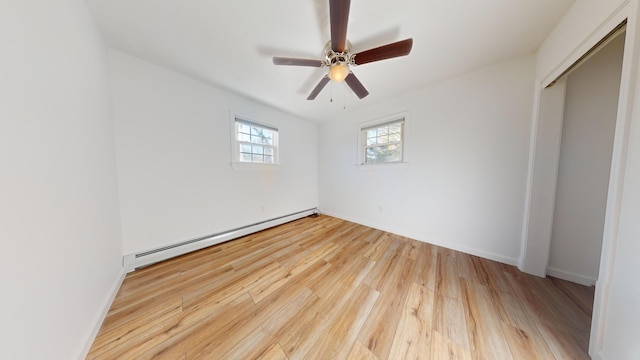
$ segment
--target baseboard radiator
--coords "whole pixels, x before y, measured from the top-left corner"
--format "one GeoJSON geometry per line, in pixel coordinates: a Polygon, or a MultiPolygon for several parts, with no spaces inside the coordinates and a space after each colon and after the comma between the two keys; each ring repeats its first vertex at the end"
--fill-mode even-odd
{"type": "Polygon", "coordinates": [[[146,266],[204,248],[263,230],[318,213],[317,208],[313,208],[262,221],[248,225],[213,234],[154,249],[138,253],[123,256],[123,264],[126,271],[131,272],[138,268],[146,266]]]}

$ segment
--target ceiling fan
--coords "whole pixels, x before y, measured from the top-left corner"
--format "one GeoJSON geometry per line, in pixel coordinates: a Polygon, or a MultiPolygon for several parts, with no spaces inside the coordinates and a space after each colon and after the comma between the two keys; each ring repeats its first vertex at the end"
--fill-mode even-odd
{"type": "Polygon", "coordinates": [[[413,39],[410,38],[371,49],[355,54],[351,52],[351,45],[346,36],[350,4],[350,0],[329,0],[330,12],[331,39],[325,46],[325,59],[323,60],[277,57],[273,57],[273,64],[278,65],[284,65],[318,67],[329,67],[328,73],[320,81],[306,99],[313,101],[330,80],[337,82],[345,81],[346,83],[360,99],[366,97],[369,93],[359,80],[350,70],[350,65],[360,65],[368,63],[408,55],[412,49],[413,39]]]}

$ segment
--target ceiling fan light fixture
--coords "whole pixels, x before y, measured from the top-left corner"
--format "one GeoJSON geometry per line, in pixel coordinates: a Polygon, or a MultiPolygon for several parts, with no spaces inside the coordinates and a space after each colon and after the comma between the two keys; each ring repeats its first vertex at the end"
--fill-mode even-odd
{"type": "Polygon", "coordinates": [[[348,76],[349,72],[349,67],[346,65],[341,63],[337,63],[332,65],[329,69],[328,76],[332,81],[337,82],[341,82],[348,76]]]}

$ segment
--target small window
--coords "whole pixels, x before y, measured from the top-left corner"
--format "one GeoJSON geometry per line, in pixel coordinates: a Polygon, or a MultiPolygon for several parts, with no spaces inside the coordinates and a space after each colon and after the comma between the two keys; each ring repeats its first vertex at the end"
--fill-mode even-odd
{"type": "Polygon", "coordinates": [[[268,126],[237,118],[235,120],[235,159],[237,162],[246,163],[278,164],[278,129],[273,127],[268,126]]]}
{"type": "Polygon", "coordinates": [[[362,153],[363,155],[362,164],[369,164],[392,163],[399,163],[403,161],[404,118],[374,125],[361,128],[362,143],[363,149],[362,153]]]}

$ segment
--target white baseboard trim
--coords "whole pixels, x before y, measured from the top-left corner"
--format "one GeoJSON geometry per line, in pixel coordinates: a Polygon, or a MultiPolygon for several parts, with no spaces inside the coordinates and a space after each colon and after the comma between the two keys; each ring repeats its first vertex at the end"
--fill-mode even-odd
{"type": "Polygon", "coordinates": [[[125,255],[123,259],[124,266],[126,271],[130,272],[140,267],[149,265],[198,250],[247,235],[311,215],[317,212],[317,208],[314,208],[305,210],[252,224],[210,235],[146,251],[125,255]]]}
{"type": "Polygon", "coordinates": [[[515,258],[511,258],[488,252],[476,249],[466,247],[432,238],[426,239],[414,234],[409,234],[400,230],[383,227],[379,225],[370,223],[332,212],[327,212],[320,210],[321,213],[348,221],[384,231],[396,234],[423,242],[450,249],[487,259],[514,266],[519,266],[519,261],[515,258]]]}
{"type": "Polygon", "coordinates": [[[93,323],[91,332],[86,336],[78,353],[77,359],[81,360],[86,358],[97,335],[120,288],[127,273],[123,267],[113,284],[107,297],[103,302],[100,313],[96,317],[93,323]]]}
{"type": "Polygon", "coordinates": [[[547,275],[555,277],[561,279],[587,286],[592,286],[596,284],[596,279],[591,277],[586,276],[563,270],[551,267],[547,267],[546,272],[547,270],[547,275]]]}

